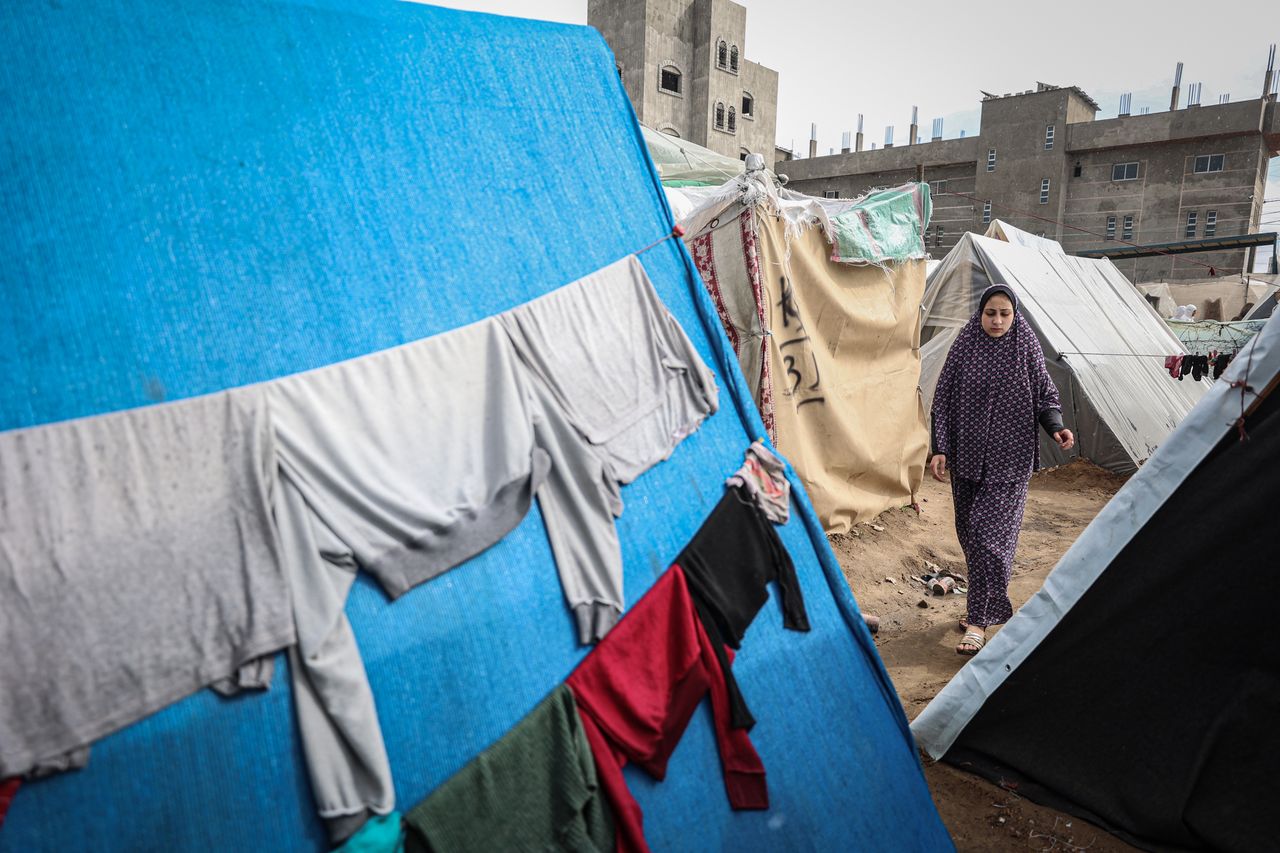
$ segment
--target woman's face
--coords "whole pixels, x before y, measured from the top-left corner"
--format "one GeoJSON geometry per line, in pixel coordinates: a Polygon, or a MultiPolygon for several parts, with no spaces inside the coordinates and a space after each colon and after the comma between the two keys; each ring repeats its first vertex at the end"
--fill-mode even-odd
{"type": "Polygon", "coordinates": [[[1012,302],[1008,297],[1002,294],[995,294],[988,300],[983,308],[981,320],[984,331],[991,337],[998,338],[1006,334],[1013,324],[1014,314],[1012,302]]]}

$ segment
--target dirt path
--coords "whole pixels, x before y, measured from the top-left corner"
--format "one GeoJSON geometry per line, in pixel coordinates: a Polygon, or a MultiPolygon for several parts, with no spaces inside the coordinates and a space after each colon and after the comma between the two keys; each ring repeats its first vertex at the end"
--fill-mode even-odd
{"type": "MultiPolygon", "coordinates": [[[[967,660],[953,651],[961,636],[956,621],[964,615],[964,596],[933,597],[915,577],[930,570],[927,563],[965,575],[964,557],[956,540],[950,488],[926,476],[919,516],[911,509],[891,510],[847,535],[831,536],[832,545],[862,610],[879,616],[881,623],[876,643],[909,718],[914,718],[967,660]]],[[[1130,846],[1077,818],[1034,805],[982,779],[941,764],[926,763],[926,774],[942,817],[960,850],[1069,850],[1087,846],[1092,851],[1133,850],[1130,846]]],[[[1124,481],[1088,463],[1081,462],[1035,475],[1032,481],[1009,592],[1015,609],[1032,596],[1064,552],[1124,481]]]]}

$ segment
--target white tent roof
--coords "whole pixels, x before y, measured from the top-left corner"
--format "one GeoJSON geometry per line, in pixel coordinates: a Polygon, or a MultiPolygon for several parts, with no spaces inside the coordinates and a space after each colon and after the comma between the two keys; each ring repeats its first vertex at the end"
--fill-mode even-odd
{"type": "Polygon", "coordinates": [[[1051,371],[1058,384],[1069,426],[1073,409],[1082,453],[1108,469],[1126,473],[1148,458],[1206,391],[1207,384],[1190,379],[1174,380],[1163,368],[1164,356],[1186,352],[1182,344],[1136,289],[1110,261],[1080,258],[1041,247],[1035,248],[966,233],[930,279],[925,296],[921,387],[929,404],[953,337],[972,315],[983,288],[993,283],[1008,283],[1020,297],[1022,313],[1039,333],[1051,371]]]}
{"type": "Polygon", "coordinates": [[[1065,254],[1061,244],[1054,240],[1035,235],[1017,228],[1001,220],[997,219],[991,222],[984,236],[1002,241],[1025,248],[1065,254]]]}
{"type": "MultiPolygon", "coordinates": [[[[1225,435],[1232,431],[1244,405],[1252,405],[1280,374],[1280,319],[1273,318],[1235,359],[1224,376],[1194,408],[1143,468],[1123,486],[1068,550],[1037,593],[945,687],[910,726],[919,744],[935,759],[945,754],[981,706],[1038,646],[1127,545],[1225,435]],[[1232,387],[1232,382],[1246,378],[1250,390],[1232,387]]],[[[1260,476],[1275,476],[1269,472],[1260,472],[1260,476]]]]}

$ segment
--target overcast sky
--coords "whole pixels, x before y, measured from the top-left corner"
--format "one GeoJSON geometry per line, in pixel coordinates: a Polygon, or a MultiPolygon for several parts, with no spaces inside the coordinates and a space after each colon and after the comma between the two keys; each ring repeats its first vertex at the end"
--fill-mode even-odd
{"type": "MultiPolygon", "coordinates": [[[[858,113],[865,114],[866,143],[883,144],[886,125],[893,125],[899,145],[907,138],[912,106],[919,106],[920,133],[928,138],[933,118],[944,118],[944,138],[978,132],[981,89],[997,94],[1035,88],[1036,81],[1081,87],[1100,104],[1099,119],[1117,115],[1120,94],[1132,91],[1134,115],[1144,106],[1155,112],[1167,110],[1176,62],[1183,61],[1183,105],[1189,83],[1202,82],[1202,105],[1216,104],[1223,93],[1238,101],[1261,96],[1269,43],[1280,40],[1280,3],[1275,0],[1215,0],[1209,3],[1082,0],[1052,5],[982,4],[932,0],[855,3],[848,0],[738,0],[748,9],[744,57],[779,71],[777,143],[806,154],[811,122],[817,122],[820,154],[840,147],[842,132],[855,130],[858,113]]],[[[437,0],[437,5],[585,25],[586,0],[437,0]]],[[[1266,198],[1280,197],[1280,157],[1272,161],[1266,198]]],[[[1280,203],[1267,204],[1263,228],[1280,227],[1280,203]]]]}

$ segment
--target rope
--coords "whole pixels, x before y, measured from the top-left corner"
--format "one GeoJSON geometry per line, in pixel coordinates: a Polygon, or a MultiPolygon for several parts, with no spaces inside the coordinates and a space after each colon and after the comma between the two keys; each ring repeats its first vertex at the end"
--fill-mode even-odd
{"type": "Polygon", "coordinates": [[[1238,432],[1240,442],[1246,441],[1248,437],[1245,427],[1246,408],[1245,393],[1253,393],[1257,396],[1255,391],[1248,383],[1248,378],[1251,368],[1253,351],[1257,346],[1250,348],[1243,377],[1230,383],[1230,388],[1241,388],[1241,412],[1234,424],[1238,432]]]}
{"type": "MultiPolygon", "coordinates": [[[[1104,234],[1060,221],[1044,217],[1025,211],[958,192],[944,192],[937,195],[949,195],[964,198],[977,203],[985,204],[990,203],[994,207],[1023,215],[1042,222],[1059,226],[1136,248],[1175,258],[1175,253],[1162,250],[1113,237],[1109,238],[1104,234]]],[[[1186,261],[1206,268],[1210,271],[1210,275],[1216,276],[1216,269],[1212,265],[1189,258],[1182,258],[1186,261]]]]}
{"type": "Polygon", "coordinates": [[[659,245],[667,240],[674,238],[680,238],[684,236],[685,232],[681,225],[674,224],[671,232],[635,252],[637,256],[659,245]]]}

